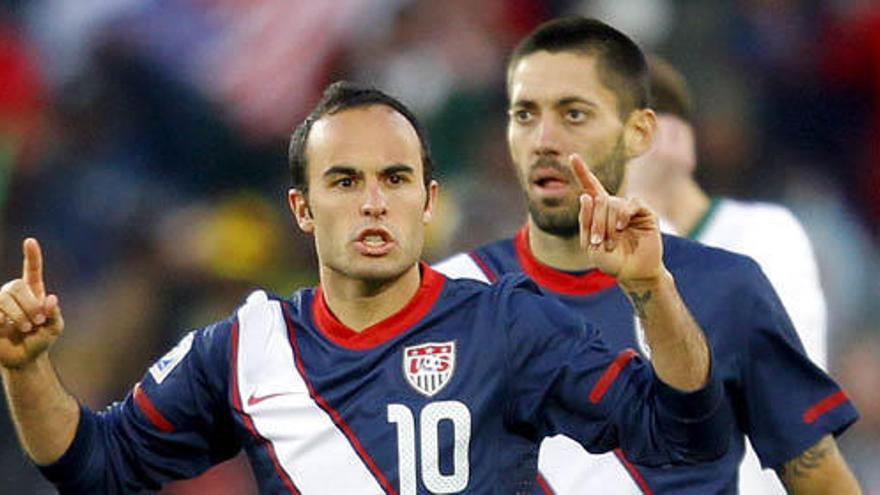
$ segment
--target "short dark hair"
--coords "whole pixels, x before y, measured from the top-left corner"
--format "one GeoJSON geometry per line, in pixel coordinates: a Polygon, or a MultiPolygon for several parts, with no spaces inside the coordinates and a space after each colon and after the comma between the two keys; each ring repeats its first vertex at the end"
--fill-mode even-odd
{"type": "Polygon", "coordinates": [[[649,56],[651,99],[650,106],[658,113],[664,113],[673,115],[692,125],[693,113],[693,107],[690,89],[683,75],[679,72],[667,61],[655,55],[649,56]]]}
{"type": "Polygon", "coordinates": [[[516,65],[521,59],[538,51],[546,51],[552,53],[573,51],[596,56],[598,73],[602,83],[616,94],[618,101],[618,111],[624,119],[632,110],[647,108],[650,94],[648,68],[645,56],[637,44],[622,32],[598,20],[579,16],[567,16],[545,22],[539,26],[517,45],[512,54],[508,66],[508,81],[516,65]]]}
{"type": "Polygon", "coordinates": [[[306,146],[309,135],[314,123],[326,115],[332,115],[348,109],[378,105],[383,105],[392,109],[407,119],[414,129],[419,139],[421,148],[424,182],[427,187],[433,179],[432,160],[425,132],[415,116],[404,104],[395,98],[377,89],[347,81],[337,81],[327,87],[321,99],[307,117],[297,126],[291,137],[288,152],[288,158],[292,180],[292,187],[306,193],[308,189],[306,146]]]}

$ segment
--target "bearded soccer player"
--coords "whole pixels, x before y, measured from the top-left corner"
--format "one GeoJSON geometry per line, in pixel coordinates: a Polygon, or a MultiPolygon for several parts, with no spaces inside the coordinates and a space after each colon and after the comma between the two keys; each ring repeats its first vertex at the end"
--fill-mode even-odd
{"type": "Polygon", "coordinates": [[[34,238],[25,240],[23,274],[0,289],[0,370],[15,424],[24,449],[63,493],[127,493],[158,489],[165,481],[191,477],[245,449],[262,493],[336,494],[421,493],[528,493],[535,478],[537,444],[546,436],[564,433],[601,452],[620,447],[633,457],[652,465],[700,461],[724,455],[732,422],[703,333],[678,298],[661,258],[661,240],[656,216],[637,201],[608,196],[586,168],[577,169],[584,187],[599,200],[584,199],[582,236],[603,235],[590,221],[599,207],[620,226],[617,249],[586,247],[580,253],[613,274],[632,296],[655,351],[651,365],[630,353],[611,353],[596,332],[521,275],[492,286],[472,281],[449,280],[420,262],[425,226],[433,214],[438,185],[432,178],[428,148],[417,121],[402,104],[380,92],[346,84],[332,85],[316,108],[294,133],[289,150],[293,181],[288,203],[300,229],[314,238],[320,269],[320,287],[300,290],[285,300],[257,290],[231,317],[186,335],[177,347],[156,362],[125,400],[97,414],[82,406],[62,388],[46,352],[64,328],[58,295],[46,295],[40,247],[34,238]]]}
{"type": "MultiPolygon", "coordinates": [[[[504,274],[523,273],[569,308],[596,322],[615,352],[637,349],[646,356],[657,350],[645,336],[638,303],[639,294],[628,294],[619,279],[583,254],[580,223],[585,192],[575,171],[585,163],[609,192],[617,193],[624,179],[627,162],[651,149],[657,118],[648,105],[648,69],[642,52],[633,41],[607,24],[575,16],[546,23],[527,36],[515,50],[508,65],[509,120],[508,141],[511,157],[525,193],[529,212],[526,225],[511,238],[494,242],[442,262],[436,267],[447,275],[494,282],[504,274]]],[[[663,236],[663,257],[678,293],[708,337],[737,420],[730,451],[720,460],[687,467],[647,466],[622,451],[597,456],[594,449],[576,439],[559,436],[543,441],[540,454],[540,492],[566,494],[611,493],[737,493],[737,474],[747,435],[765,468],[774,468],[791,493],[859,493],[859,488],[833,439],[858,418],[855,408],[833,380],[809,360],[780,301],[757,264],[748,258],[674,237],[663,236]]],[[[592,235],[589,241],[593,249],[617,250],[619,226],[608,215],[600,197],[593,197],[592,235]]]]}

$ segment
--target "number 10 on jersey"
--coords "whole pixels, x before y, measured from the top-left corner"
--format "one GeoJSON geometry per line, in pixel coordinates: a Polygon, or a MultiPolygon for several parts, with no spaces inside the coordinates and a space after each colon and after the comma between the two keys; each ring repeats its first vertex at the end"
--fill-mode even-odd
{"type": "Polygon", "coordinates": [[[397,426],[399,479],[400,483],[400,495],[417,495],[417,482],[416,463],[420,460],[422,482],[427,490],[433,493],[459,493],[467,488],[469,480],[469,445],[471,433],[471,415],[469,409],[460,401],[440,401],[427,404],[421,411],[417,427],[413,413],[407,406],[400,404],[388,404],[387,421],[397,426]],[[443,474],[440,470],[439,424],[443,421],[451,422],[453,433],[453,468],[451,473],[443,474]]]}

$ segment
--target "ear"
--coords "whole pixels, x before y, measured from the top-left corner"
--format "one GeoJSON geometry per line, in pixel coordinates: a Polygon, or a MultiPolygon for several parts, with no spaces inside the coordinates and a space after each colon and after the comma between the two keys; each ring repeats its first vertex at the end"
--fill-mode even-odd
{"type": "Polygon", "coordinates": [[[657,118],[655,113],[652,109],[647,108],[634,110],[630,115],[625,125],[624,134],[624,144],[627,157],[631,159],[643,155],[651,149],[656,134],[657,126],[657,118]]]}
{"type": "Polygon", "coordinates": [[[428,186],[426,204],[423,213],[423,223],[425,224],[429,223],[432,218],[434,210],[436,206],[438,195],[439,186],[437,180],[432,180],[428,186]]]}
{"type": "Polygon", "coordinates": [[[299,227],[304,233],[311,234],[314,232],[314,223],[306,193],[297,189],[290,189],[288,192],[288,200],[291,211],[299,227]]]}

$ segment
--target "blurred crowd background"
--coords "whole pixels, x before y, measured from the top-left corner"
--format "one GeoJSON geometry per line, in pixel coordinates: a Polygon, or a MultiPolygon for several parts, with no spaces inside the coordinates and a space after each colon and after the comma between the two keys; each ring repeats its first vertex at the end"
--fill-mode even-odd
{"type": "MultiPolygon", "coordinates": [[[[148,366],[188,330],[229,315],[250,289],[261,285],[282,295],[317,280],[311,240],[298,232],[287,211],[286,140],[328,82],[342,78],[373,83],[400,97],[426,122],[442,188],[440,210],[430,231],[428,261],[513,232],[525,219],[524,205],[507,156],[504,72],[507,54],[518,39],[542,21],[559,14],[578,13],[600,17],[633,36],[647,50],[664,55],[688,77],[696,96],[700,180],[712,194],[775,201],[790,207],[804,224],[814,244],[829,305],[831,371],[844,385],[864,416],[839,442],[868,493],[880,494],[880,250],[880,2],[787,0],[332,0],[0,0],[0,261],[4,280],[19,276],[22,237],[35,236],[43,243],[49,289],[60,294],[68,327],[54,354],[67,387],[94,409],[124,397],[148,366]]],[[[5,406],[0,411],[0,493],[53,493],[18,449],[5,406]]],[[[237,458],[194,481],[171,484],[164,494],[255,494],[245,461],[237,458]]]]}

